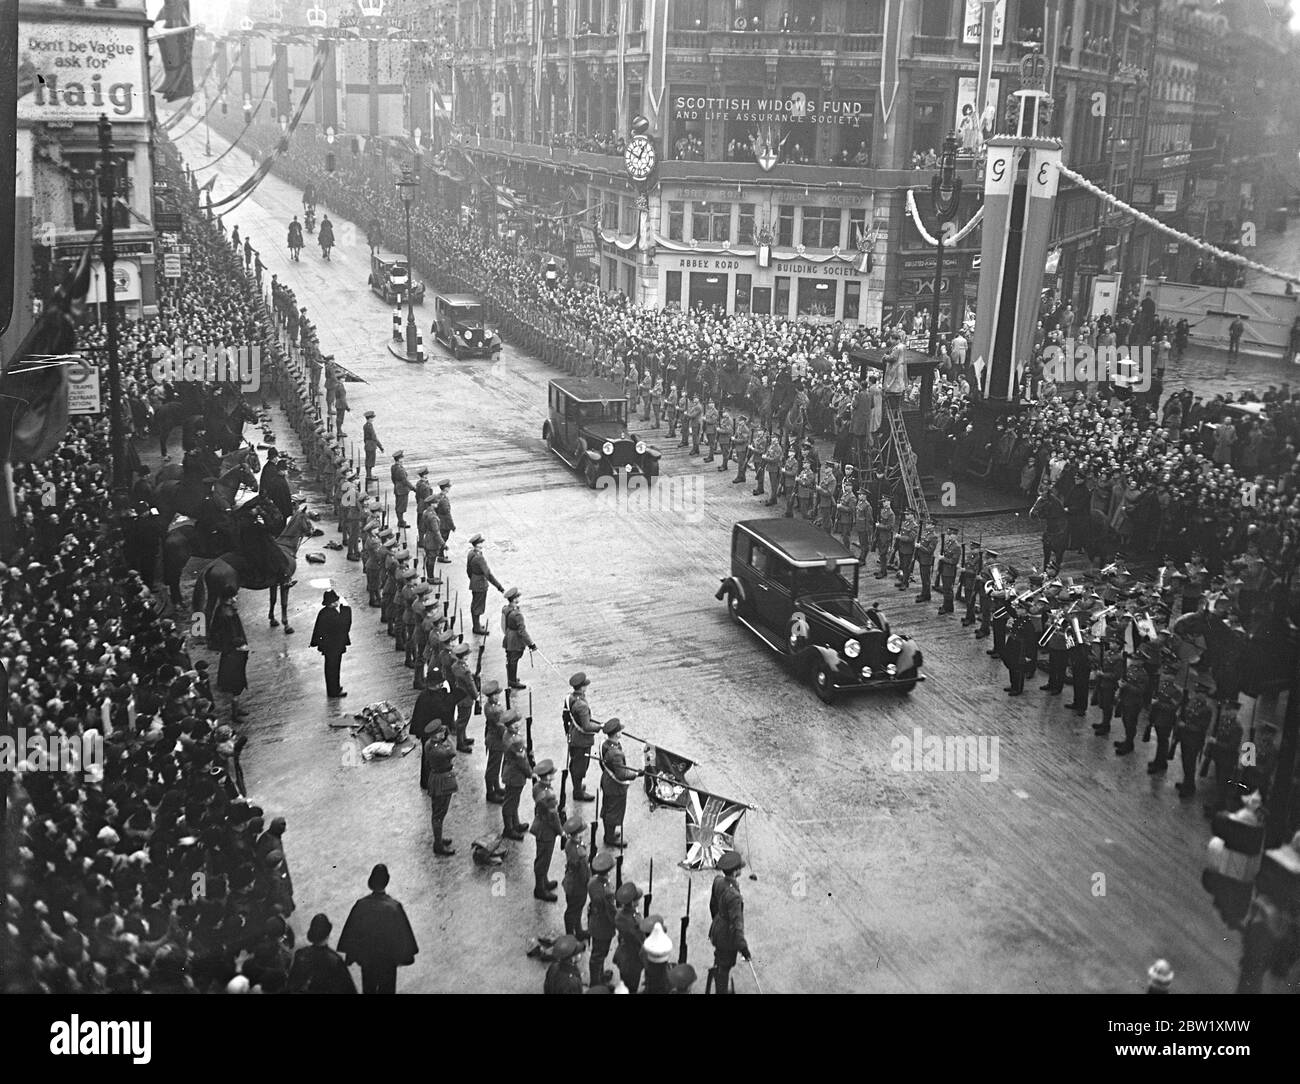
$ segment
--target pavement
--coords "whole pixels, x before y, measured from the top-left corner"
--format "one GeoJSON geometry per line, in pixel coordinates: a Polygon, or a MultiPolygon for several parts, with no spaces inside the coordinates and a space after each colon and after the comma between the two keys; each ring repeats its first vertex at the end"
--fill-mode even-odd
{"type": "MultiPolygon", "coordinates": [[[[359,436],[363,410],[376,410],[382,478],[400,447],[412,472],[423,464],[454,479],[450,587],[466,607],[465,554],[470,533],[484,532],[489,563],[505,585],[519,585],[530,631],[541,649],[520,674],[529,685],[537,757],[566,762],[559,710],[572,670],[590,674],[593,711],[694,760],[692,784],[751,805],[736,838],[752,875],[742,881],[755,968],[765,992],[1140,992],[1157,956],[1173,962],[1177,992],[1231,992],[1238,950],[1199,883],[1208,832],[1197,803],[1180,802],[1173,789],[1181,773],[1147,777],[1148,745],[1123,760],[1081,720],[1036,687],[1018,701],[1002,695],[1005,672],[957,622],[866,575],[863,600],[880,599],[896,629],[914,635],[925,653],[928,680],[909,696],[871,695],[825,707],[714,600],[734,521],[764,514],[757,497],[651,431],[664,453],[663,474],[648,507],[630,507],[591,489],[546,452],[540,436],[551,369],[507,344],[499,359],[456,362],[435,346],[426,365],[400,363],[384,349],[392,312],[365,288],[369,254],[362,233],[335,222],[340,244],[328,264],[311,248],[293,265],[279,243],[301,195],[272,175],[230,216],[316,321],[323,347],[362,380],[349,387],[349,435],[359,436]],[[996,772],[902,771],[919,727],[923,736],[998,739],[996,772]]],[[[482,800],[482,725],[471,723],[480,751],[458,758],[459,788],[446,823],[459,854],[436,859],[415,755],[361,763],[345,715],[381,698],[411,710],[411,677],[366,601],[360,566],[329,550],[324,565],[301,564],[291,600],[292,636],[265,624],[262,597],[240,599],[251,642],[245,769],[252,795],[271,815],[285,815],[300,934],[318,910],[340,927],[375,862],[386,862],[422,946],[415,965],[399,971],[400,992],[540,992],[545,968],[524,956],[532,935],[562,932],[562,906],[532,899],[532,840],[515,845],[501,869],[486,873],[471,865],[468,842],[500,825],[499,808],[482,800]],[[354,608],[353,646],[342,663],[346,701],[326,701],[319,657],[307,644],[322,589],[336,588],[354,608]]],[[[702,974],[709,965],[707,902],[712,873],[686,873],[683,815],[650,808],[637,787],[629,793],[625,877],[644,886],[654,857],[654,911],[665,915],[674,941],[693,878],[689,957],[702,974]]],[[[1039,550],[1036,530],[1010,512],[965,526],[1007,557],[1028,562],[1039,550]]],[[[491,594],[483,678],[505,678],[496,593],[491,594]]],[[[239,150],[218,165],[217,198],[230,192],[253,168],[239,150]]],[[[202,132],[180,141],[191,165],[204,163],[202,132]]],[[[325,538],[304,542],[302,554],[339,535],[327,512],[325,538]]],[[[734,972],[739,992],[755,990],[748,968],[734,972]]],[[[280,445],[298,450],[273,408],[280,445]]],[[[640,763],[640,746],[627,742],[629,763],[640,763]]]]}

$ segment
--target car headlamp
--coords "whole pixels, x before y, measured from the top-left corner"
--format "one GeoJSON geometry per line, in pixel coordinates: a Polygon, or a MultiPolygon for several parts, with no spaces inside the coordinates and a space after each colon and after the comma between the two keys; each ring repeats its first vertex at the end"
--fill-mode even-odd
{"type": "Polygon", "coordinates": [[[903,641],[897,634],[891,634],[886,643],[887,650],[891,653],[897,654],[903,649],[903,641]]]}
{"type": "Polygon", "coordinates": [[[843,651],[846,657],[853,659],[857,658],[861,652],[861,645],[859,641],[855,639],[849,639],[844,645],[843,651]]]}
{"type": "Polygon", "coordinates": [[[647,449],[647,446],[644,441],[638,441],[635,446],[635,450],[638,455],[644,455],[647,449]]]}
{"type": "Polygon", "coordinates": [[[470,341],[472,338],[472,331],[467,329],[464,333],[464,337],[466,341],[470,341]]]}
{"type": "Polygon", "coordinates": [[[611,456],[615,450],[613,442],[605,441],[602,447],[602,453],[606,456],[611,456]]]}

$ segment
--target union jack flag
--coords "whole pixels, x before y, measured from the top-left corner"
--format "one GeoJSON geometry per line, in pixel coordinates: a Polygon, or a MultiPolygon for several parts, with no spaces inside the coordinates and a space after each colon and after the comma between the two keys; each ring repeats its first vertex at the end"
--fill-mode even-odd
{"type": "Polygon", "coordinates": [[[685,801],[687,854],[681,865],[689,869],[713,869],[723,854],[734,849],[735,830],[748,807],[743,804],[715,795],[690,789],[686,792],[685,801]]]}

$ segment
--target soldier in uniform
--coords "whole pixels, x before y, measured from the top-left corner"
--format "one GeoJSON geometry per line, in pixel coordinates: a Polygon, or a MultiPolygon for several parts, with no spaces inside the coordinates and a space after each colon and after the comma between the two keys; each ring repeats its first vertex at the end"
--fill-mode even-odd
{"type": "Polygon", "coordinates": [[[429,470],[428,466],[422,466],[418,472],[418,476],[414,491],[416,502],[416,515],[418,524],[423,513],[433,498],[434,490],[428,478],[429,470]]]}
{"type": "Polygon", "coordinates": [[[729,409],[724,406],[721,411],[718,426],[717,442],[722,458],[722,465],[718,468],[720,472],[725,472],[728,466],[732,444],[735,434],[735,422],[729,409]]]}
{"type": "Polygon", "coordinates": [[[676,434],[680,393],[678,386],[673,384],[664,399],[664,410],[668,429],[667,436],[671,440],[676,434]]]}
{"type": "Polygon", "coordinates": [[[916,549],[917,559],[920,571],[921,592],[914,601],[920,603],[931,601],[931,590],[934,560],[940,544],[940,537],[937,524],[933,521],[927,520],[919,534],[916,549]]]}
{"type": "Polygon", "coordinates": [[[482,533],[477,533],[470,539],[471,549],[467,557],[466,571],[471,593],[471,604],[470,608],[473,634],[485,636],[490,632],[486,624],[480,620],[485,611],[487,593],[489,584],[495,587],[500,592],[504,592],[504,588],[491,571],[482,550],[484,539],[482,533]]]}
{"type": "Polygon", "coordinates": [[[450,479],[443,478],[439,483],[439,492],[434,499],[434,505],[439,524],[439,530],[442,540],[442,545],[437,555],[437,561],[444,563],[450,563],[450,559],[445,552],[452,533],[456,530],[451,510],[450,491],[452,485],[450,479]]]}
{"type": "MultiPolygon", "coordinates": [[[[502,806],[503,836],[520,842],[524,838],[525,830],[518,816],[519,804],[524,785],[533,775],[526,753],[526,740],[523,736],[518,735],[508,738],[503,764],[502,775],[505,794],[502,806]]],[[[516,710],[511,709],[502,716],[502,723],[508,727],[512,722],[518,722],[521,717],[516,710]]]]}
{"type": "Polygon", "coordinates": [[[494,678],[483,683],[481,690],[485,723],[485,749],[488,757],[484,775],[487,803],[502,804],[505,795],[501,782],[502,763],[506,745],[506,729],[503,720],[505,711],[498,698],[501,691],[500,683],[494,678]]]}
{"type": "Polygon", "coordinates": [[[851,541],[853,532],[855,496],[846,477],[835,509],[834,533],[840,538],[845,548],[851,550],[851,541]]]}
{"type": "Polygon", "coordinates": [[[474,740],[467,737],[467,729],[477,697],[477,690],[472,673],[466,660],[470,652],[470,644],[459,643],[451,650],[454,659],[449,677],[449,681],[456,704],[456,752],[461,753],[473,752],[474,740]]]}
{"type": "Polygon", "coordinates": [[[709,463],[714,461],[717,444],[720,415],[716,403],[710,398],[702,415],[703,439],[708,451],[702,462],[709,463]]]}
{"type": "Polygon", "coordinates": [[[1094,733],[1099,736],[1104,736],[1109,734],[1116,704],[1117,692],[1125,672],[1125,661],[1123,652],[1113,645],[1103,641],[1101,648],[1101,662],[1097,682],[1097,698],[1101,711],[1101,722],[1093,726],[1094,733]]]}
{"type": "Polygon", "coordinates": [[[895,530],[895,516],[888,497],[882,497],[876,529],[876,548],[879,560],[876,578],[881,579],[888,575],[888,568],[895,530]]]}
{"type": "Polygon", "coordinates": [[[704,407],[698,394],[692,397],[687,414],[686,423],[689,433],[684,430],[681,446],[686,446],[689,437],[690,450],[689,455],[695,456],[700,454],[700,443],[702,432],[704,412],[704,407]]]}
{"type": "Polygon", "coordinates": [[[1126,667],[1125,675],[1119,684],[1118,695],[1118,704],[1125,735],[1123,741],[1114,743],[1116,756],[1127,755],[1133,751],[1137,733],[1138,719],[1149,698],[1149,676],[1144,666],[1133,664],[1126,667]]]}
{"type": "Polygon", "coordinates": [[[425,623],[426,611],[426,598],[432,590],[432,585],[425,582],[414,584],[414,598],[409,609],[410,619],[407,627],[405,665],[409,668],[417,671],[416,679],[413,683],[413,688],[420,688],[422,683],[419,679],[418,667],[427,649],[428,634],[425,623]]]}
{"type": "Polygon", "coordinates": [[[558,798],[552,786],[555,769],[552,760],[544,759],[536,767],[536,782],[533,789],[534,818],[529,830],[536,840],[536,849],[533,869],[535,881],[534,898],[547,902],[555,902],[557,897],[553,890],[557,887],[557,882],[549,878],[550,866],[554,853],[556,839],[562,834],[563,828],[558,812],[558,798]]]}
{"type": "Polygon", "coordinates": [[[365,421],[363,428],[363,442],[365,454],[365,464],[366,472],[365,481],[366,485],[376,481],[374,474],[377,451],[384,451],[383,445],[377,436],[373,422],[375,415],[374,410],[368,410],[364,413],[365,421]]]}
{"type": "Polygon", "coordinates": [[[393,463],[390,471],[395,501],[395,507],[397,518],[397,526],[400,530],[409,526],[404,519],[409,496],[412,489],[404,463],[404,451],[398,450],[393,455],[393,463]]]}
{"type": "Polygon", "coordinates": [[[908,508],[904,513],[897,532],[895,545],[898,553],[900,567],[898,575],[897,590],[909,590],[915,559],[918,530],[917,518],[912,509],[908,508]]]}
{"type": "Polygon", "coordinates": [[[691,986],[696,982],[697,975],[693,966],[688,963],[674,965],[668,969],[667,978],[670,994],[689,994],[691,986]]]}
{"type": "Polygon", "coordinates": [[[564,847],[565,861],[565,872],[562,882],[566,904],[564,914],[565,932],[581,940],[586,940],[590,934],[582,927],[582,912],[587,899],[587,889],[591,876],[586,846],[587,825],[581,814],[575,813],[564,823],[565,841],[564,847]]]}
{"type": "Polygon", "coordinates": [[[770,491],[769,501],[765,502],[766,506],[776,506],[778,498],[778,487],[782,455],[782,447],[780,439],[776,434],[772,434],[770,438],[765,452],[763,466],[766,470],[770,491]]]}
{"type": "Polygon", "coordinates": [[[432,582],[437,582],[436,564],[440,555],[445,549],[446,542],[441,532],[440,519],[437,511],[435,498],[426,504],[418,519],[418,543],[424,554],[426,578],[432,582]]]}
{"type": "Polygon", "coordinates": [[[644,938],[641,928],[640,916],[637,912],[637,904],[644,894],[634,882],[627,881],[616,890],[615,901],[618,909],[615,916],[615,927],[618,938],[618,944],[614,954],[614,963],[618,967],[620,979],[629,993],[636,993],[640,984],[642,968],[641,950],[644,938]]]}
{"type": "Polygon", "coordinates": [[[1199,686],[1189,702],[1184,706],[1176,732],[1183,773],[1183,778],[1176,788],[1181,798],[1192,798],[1196,791],[1196,769],[1213,715],[1213,709],[1199,686]]]}
{"type": "Polygon", "coordinates": [[[1009,673],[1009,684],[1004,690],[1014,697],[1023,694],[1027,674],[1031,672],[1036,662],[1038,646],[1038,628],[1030,611],[1013,608],[1003,659],[1009,673]]]}
{"type": "Polygon", "coordinates": [[[813,519],[814,525],[833,534],[835,514],[835,491],[837,482],[833,469],[828,465],[824,466],[814,485],[816,509],[813,519]]]}
{"type": "MultiPolygon", "coordinates": [[[[985,596],[987,600],[986,612],[991,628],[993,639],[993,645],[985,654],[1001,658],[1006,644],[1008,623],[1010,614],[1009,603],[1013,593],[1010,579],[1003,580],[1000,587],[995,579],[991,578],[986,585],[985,596]]],[[[982,626],[976,635],[981,639],[986,630],[982,626]]]]}
{"type": "Polygon", "coordinates": [[[756,425],[751,432],[748,462],[753,465],[756,476],[756,485],[751,495],[763,495],[765,478],[764,471],[766,455],[773,434],[772,430],[765,430],[762,426],[756,425]]]}
{"type": "Polygon", "coordinates": [[[582,950],[581,942],[574,937],[567,934],[556,939],[550,950],[552,961],[548,968],[544,982],[544,994],[571,995],[581,995],[583,991],[582,979],[577,962],[582,950]]]}
{"type": "Polygon", "coordinates": [[[786,500],[785,510],[784,514],[785,518],[793,518],[797,495],[797,480],[800,468],[796,452],[792,447],[786,456],[781,471],[781,484],[786,500]]]}
{"type": "Polygon", "coordinates": [[[439,856],[448,856],[456,854],[451,839],[443,836],[443,823],[450,806],[451,797],[458,788],[453,768],[455,755],[450,746],[446,726],[437,725],[426,741],[425,756],[429,766],[428,787],[431,800],[431,819],[435,842],[434,853],[439,856]]]}
{"type": "Polygon", "coordinates": [[[627,843],[623,831],[623,820],[626,812],[627,790],[637,773],[628,767],[618,736],[624,728],[618,718],[610,718],[602,728],[606,738],[601,748],[600,759],[602,772],[601,785],[602,800],[600,813],[604,826],[604,841],[607,846],[625,847],[627,843]]]}
{"type": "Polygon", "coordinates": [[[350,473],[345,477],[340,498],[341,510],[340,525],[347,558],[351,560],[359,560],[360,529],[362,513],[360,505],[361,490],[350,473]]]}
{"type": "Polygon", "coordinates": [[[961,591],[966,603],[966,612],[962,620],[962,626],[967,627],[976,623],[977,588],[981,584],[984,558],[981,543],[975,540],[970,544],[969,551],[962,564],[961,574],[961,591]]]}
{"type": "Polygon", "coordinates": [[[1166,670],[1161,676],[1154,699],[1150,708],[1150,725],[1156,736],[1156,748],[1153,760],[1148,765],[1147,772],[1151,775],[1163,774],[1167,771],[1171,738],[1178,720],[1181,697],[1179,685],[1166,670]]]}
{"type": "Polygon", "coordinates": [[[656,431],[660,429],[660,423],[664,391],[662,379],[656,379],[650,391],[649,402],[653,420],[652,429],[656,431]]]}
{"type": "Polygon", "coordinates": [[[596,734],[601,732],[603,724],[592,719],[586,696],[590,683],[585,672],[577,672],[569,678],[572,691],[566,702],[567,715],[565,726],[568,737],[570,779],[573,787],[573,797],[575,801],[591,801],[595,797],[584,790],[584,783],[596,734]]]}
{"type": "Polygon", "coordinates": [[[717,868],[720,872],[713,882],[710,903],[711,924],[709,931],[709,938],[714,947],[714,991],[719,994],[730,994],[730,974],[738,954],[748,961],[752,959],[744,928],[744,905],[739,880],[739,872],[745,864],[738,852],[728,851],[718,860],[717,868]]]}
{"type": "Polygon", "coordinates": [[[653,394],[653,386],[650,372],[648,366],[642,374],[639,386],[639,396],[641,411],[641,421],[649,421],[651,410],[651,402],[653,394]]]}
{"type": "Polygon", "coordinates": [[[806,520],[811,520],[815,513],[817,476],[809,464],[805,461],[796,479],[796,510],[799,516],[806,520]]]}
{"type": "Polygon", "coordinates": [[[736,421],[736,428],[732,430],[731,439],[723,444],[723,465],[717,469],[719,474],[727,473],[728,466],[731,462],[733,452],[735,452],[737,466],[748,453],[749,443],[749,419],[744,415],[738,415],[736,421]]]}
{"type": "Polygon", "coordinates": [[[1073,695],[1072,701],[1068,706],[1076,715],[1085,716],[1087,711],[1092,658],[1092,646],[1089,640],[1090,622],[1086,612],[1091,608],[1090,604],[1080,613],[1069,614],[1067,622],[1070,645],[1068,649],[1068,666],[1073,695]]]}
{"type": "Polygon", "coordinates": [[[337,437],[341,438],[345,435],[344,430],[345,415],[351,410],[347,401],[346,388],[344,383],[341,379],[336,382],[334,407],[335,413],[335,432],[337,437]]]}
{"type": "Polygon", "coordinates": [[[602,852],[592,857],[590,864],[592,875],[587,887],[588,904],[588,927],[591,937],[591,948],[589,985],[593,987],[608,983],[613,976],[603,968],[616,931],[616,908],[614,891],[609,883],[608,875],[615,865],[613,857],[607,852],[602,852]]]}
{"type": "Polygon", "coordinates": [[[506,604],[502,612],[502,622],[508,686],[513,690],[522,690],[528,687],[518,679],[518,664],[524,650],[535,650],[536,646],[527,630],[525,621],[518,602],[520,593],[518,587],[512,587],[505,592],[506,604]]]}
{"type": "Polygon", "coordinates": [[[961,550],[957,538],[957,529],[949,526],[946,531],[939,559],[939,574],[943,597],[942,605],[937,612],[941,615],[954,613],[953,587],[961,554],[961,550]]]}
{"type": "Polygon", "coordinates": [[[1047,612],[1044,616],[1044,625],[1048,635],[1048,681],[1039,689],[1053,695],[1061,693],[1065,683],[1068,659],[1068,650],[1065,629],[1065,609],[1061,594],[1063,584],[1059,581],[1054,581],[1047,586],[1046,595],[1047,612]]]}

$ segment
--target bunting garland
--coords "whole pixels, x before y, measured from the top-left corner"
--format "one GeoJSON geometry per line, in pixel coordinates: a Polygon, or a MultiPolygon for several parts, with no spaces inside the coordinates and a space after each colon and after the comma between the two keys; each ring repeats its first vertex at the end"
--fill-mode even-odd
{"type": "MultiPolygon", "coordinates": [[[[918,232],[926,243],[937,247],[940,241],[930,234],[923,223],[916,203],[914,190],[907,190],[906,204],[908,212],[918,232]]],[[[964,226],[943,243],[948,246],[955,245],[966,237],[982,220],[985,208],[981,206],[964,226]]]]}

